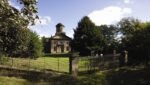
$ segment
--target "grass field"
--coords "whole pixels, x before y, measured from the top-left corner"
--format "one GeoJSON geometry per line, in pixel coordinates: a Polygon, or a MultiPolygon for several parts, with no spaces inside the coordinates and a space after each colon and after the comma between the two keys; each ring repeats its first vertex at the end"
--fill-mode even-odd
{"type": "MultiPolygon", "coordinates": [[[[10,58],[6,57],[8,58],[3,58],[3,60],[0,60],[5,62],[0,64],[2,65],[0,66],[11,67],[25,70],[32,70],[47,71],[51,71],[51,70],[59,72],[64,72],[68,73],[69,71],[69,58],[67,57],[40,57],[36,59],[22,58],[10,58]]],[[[80,58],[78,65],[79,67],[79,71],[84,71],[88,70],[87,64],[89,64],[89,60],[88,59],[83,57],[84,58],[80,58]]]]}
{"type": "Polygon", "coordinates": [[[33,70],[46,71],[50,71],[52,70],[62,72],[69,72],[69,58],[67,57],[41,57],[36,59],[22,58],[9,58],[5,59],[5,63],[1,64],[1,66],[11,67],[25,70],[33,70]]]}
{"type": "MultiPolygon", "coordinates": [[[[0,62],[1,63],[0,74],[0,85],[150,85],[150,67],[139,66],[135,67],[125,67],[112,69],[110,70],[98,71],[95,73],[79,73],[79,74],[78,78],[74,78],[70,75],[68,74],[69,68],[69,58],[65,57],[41,57],[34,60],[34,59],[15,58],[11,58],[5,59],[7,58],[2,59],[6,62],[0,62]],[[3,69],[3,67],[13,67],[13,69],[3,69]],[[63,73],[58,73],[61,72],[63,73]]],[[[84,64],[89,63],[87,59],[81,58],[83,59],[79,61],[79,70],[83,71],[87,69],[84,66],[84,64]]]]}
{"type": "MultiPolygon", "coordinates": [[[[129,67],[124,67],[122,68],[113,69],[111,70],[99,71],[95,73],[89,74],[80,74],[77,79],[74,78],[69,75],[65,74],[55,74],[57,75],[46,74],[46,75],[42,77],[41,75],[35,75],[31,74],[30,77],[35,77],[35,79],[30,79],[29,77],[25,77],[19,76],[21,77],[8,76],[10,77],[4,76],[0,76],[0,85],[150,85],[150,68],[129,67]]],[[[14,74],[16,74],[15,72],[14,70],[14,74]]],[[[12,72],[8,72],[8,74],[10,73],[12,72]]]]}
{"type": "Polygon", "coordinates": [[[25,79],[18,78],[14,77],[6,77],[2,76],[1,78],[0,76],[0,85],[51,85],[46,82],[38,81],[40,82],[35,82],[29,81],[25,79]]]}

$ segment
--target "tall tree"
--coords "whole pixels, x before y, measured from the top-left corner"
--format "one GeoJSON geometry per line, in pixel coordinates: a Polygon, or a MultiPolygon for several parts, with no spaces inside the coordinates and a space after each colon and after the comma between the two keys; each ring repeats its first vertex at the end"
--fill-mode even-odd
{"type": "MultiPolygon", "coordinates": [[[[13,7],[9,4],[9,0],[1,0],[0,3],[0,9],[1,7],[0,12],[0,14],[1,18],[0,16],[1,19],[10,18],[7,16],[19,16],[17,15],[22,16],[23,16],[26,21],[26,22],[30,23],[28,22],[33,23],[34,23],[34,20],[39,17],[36,15],[37,11],[37,8],[36,3],[37,5],[37,0],[17,0],[15,1],[22,5],[20,8],[22,9],[20,10],[19,10],[14,7],[13,7]]],[[[17,20],[16,21],[17,23],[17,20]]]]}
{"type": "Polygon", "coordinates": [[[144,64],[148,64],[149,59],[150,55],[150,47],[149,49],[150,43],[150,39],[149,41],[150,35],[149,36],[150,32],[150,23],[140,23],[140,28],[142,28],[134,32],[133,36],[128,42],[128,48],[130,56],[130,63],[141,63],[143,62],[144,64]]]}
{"type": "Polygon", "coordinates": [[[79,22],[77,27],[74,31],[73,47],[75,51],[79,51],[80,53],[80,55],[89,55],[92,50],[97,51],[104,49],[102,47],[103,41],[102,43],[103,38],[101,34],[101,32],[90,19],[86,16],[82,18],[80,22],[79,22]]]}
{"type": "Polygon", "coordinates": [[[132,17],[126,17],[128,18],[124,18],[121,20],[120,21],[117,25],[118,25],[118,29],[120,33],[120,35],[123,35],[121,36],[122,42],[121,40],[122,44],[122,48],[123,50],[128,49],[125,47],[129,47],[126,45],[128,45],[128,41],[131,40],[129,39],[133,37],[133,35],[135,32],[136,31],[140,29],[140,22],[141,24],[140,20],[136,19],[132,17]]]}
{"type": "Polygon", "coordinates": [[[121,44],[122,50],[127,50],[129,55],[129,63],[132,64],[138,64],[144,62],[146,62],[146,64],[148,63],[148,59],[150,55],[150,53],[149,55],[150,49],[148,48],[150,43],[149,38],[150,38],[149,33],[150,25],[148,21],[148,23],[142,22],[140,20],[132,18],[125,18],[121,20],[118,25],[120,26],[118,27],[123,36],[122,37],[122,42],[121,44]]]}
{"type": "Polygon", "coordinates": [[[42,56],[43,52],[42,53],[43,49],[43,48],[41,40],[40,40],[38,35],[34,32],[30,32],[30,39],[28,47],[28,50],[27,51],[29,52],[30,56],[35,58],[40,57],[42,56]]]}
{"type": "Polygon", "coordinates": [[[118,27],[120,31],[124,37],[128,37],[132,36],[132,35],[136,30],[141,29],[139,27],[141,26],[139,26],[141,22],[139,22],[141,21],[132,17],[126,17],[128,18],[124,18],[121,20],[120,21],[118,24],[118,27]]]}
{"type": "Polygon", "coordinates": [[[104,48],[103,53],[112,53],[113,50],[117,50],[117,46],[118,47],[116,38],[118,33],[117,31],[117,27],[114,25],[100,25],[102,26],[98,26],[99,30],[101,30],[102,33],[104,37],[104,46],[103,44],[104,48]]]}
{"type": "Polygon", "coordinates": [[[49,51],[50,47],[50,43],[48,42],[50,42],[49,38],[43,37],[42,36],[42,41],[43,49],[44,53],[49,53],[50,49],[49,51]]]}
{"type": "Polygon", "coordinates": [[[16,9],[16,8],[11,6],[8,2],[10,0],[1,0],[0,3],[0,49],[1,47],[0,51],[6,54],[7,54],[11,55],[12,53],[17,52],[21,50],[23,51],[27,49],[27,44],[29,36],[29,29],[26,28],[30,25],[29,24],[34,24],[34,19],[38,17],[36,16],[37,10],[36,5],[37,1],[35,0],[17,0],[15,1],[23,5],[21,9],[21,10],[16,9]]]}

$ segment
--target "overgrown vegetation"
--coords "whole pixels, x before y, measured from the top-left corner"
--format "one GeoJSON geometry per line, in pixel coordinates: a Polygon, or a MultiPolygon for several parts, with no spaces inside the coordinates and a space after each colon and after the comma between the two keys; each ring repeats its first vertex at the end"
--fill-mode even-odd
{"type": "Polygon", "coordinates": [[[79,22],[77,27],[74,31],[74,37],[72,45],[74,51],[76,51],[80,52],[80,55],[90,55],[94,52],[96,54],[106,54],[113,53],[113,50],[119,53],[126,51],[128,52],[128,65],[132,65],[143,64],[148,65],[148,63],[150,59],[150,52],[149,45],[150,43],[149,38],[150,38],[149,34],[150,26],[150,22],[141,22],[140,20],[130,17],[124,18],[121,20],[115,25],[105,25],[97,26],[87,17],[83,17],[79,22]]]}

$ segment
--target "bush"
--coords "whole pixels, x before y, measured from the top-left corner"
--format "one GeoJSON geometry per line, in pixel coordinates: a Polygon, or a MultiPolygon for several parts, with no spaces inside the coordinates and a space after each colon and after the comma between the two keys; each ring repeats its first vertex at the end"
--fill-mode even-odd
{"type": "Polygon", "coordinates": [[[0,64],[2,65],[6,63],[7,61],[8,63],[8,57],[7,57],[4,55],[0,55],[0,64]]]}
{"type": "Polygon", "coordinates": [[[43,49],[42,44],[41,40],[40,40],[38,35],[34,32],[31,32],[30,34],[30,38],[28,50],[30,56],[35,58],[39,57],[43,55],[43,51],[42,53],[43,49]]]}

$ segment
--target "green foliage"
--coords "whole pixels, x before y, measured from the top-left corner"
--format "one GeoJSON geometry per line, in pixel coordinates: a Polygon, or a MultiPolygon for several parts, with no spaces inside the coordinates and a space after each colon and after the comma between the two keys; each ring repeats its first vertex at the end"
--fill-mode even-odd
{"type": "Polygon", "coordinates": [[[28,51],[30,55],[31,56],[35,58],[42,56],[43,46],[42,48],[42,43],[38,36],[35,32],[30,32],[30,39],[29,44],[28,51]]]}
{"type": "Polygon", "coordinates": [[[121,20],[120,21],[118,24],[118,28],[120,31],[124,36],[124,37],[128,37],[132,36],[132,35],[136,30],[140,29],[140,26],[139,26],[141,22],[139,22],[141,21],[132,17],[127,17],[129,18],[124,18],[121,20]]]}
{"type": "Polygon", "coordinates": [[[150,47],[149,49],[150,43],[150,39],[149,41],[150,35],[149,35],[150,33],[150,24],[146,26],[145,25],[143,29],[141,26],[141,30],[137,30],[133,35],[133,37],[129,40],[131,41],[126,42],[127,46],[131,46],[127,48],[130,52],[129,52],[130,54],[130,58],[131,56],[130,62],[140,63],[143,62],[146,64],[148,64],[148,62],[150,59],[149,60],[150,52],[150,47]]]}
{"type": "Polygon", "coordinates": [[[15,54],[21,53],[21,54],[27,51],[28,49],[28,45],[30,38],[30,33],[28,27],[29,25],[33,24],[35,19],[38,18],[36,14],[37,12],[36,3],[38,2],[35,0],[17,0],[15,1],[23,5],[22,6],[21,10],[19,10],[11,6],[8,2],[8,0],[1,0],[0,3],[0,53],[5,55],[12,56],[15,54]]]}
{"type": "Polygon", "coordinates": [[[115,49],[118,49],[118,43],[116,39],[115,39],[118,33],[118,29],[117,26],[113,25],[108,25],[110,26],[106,25],[96,26],[95,25],[88,17],[83,17],[79,23],[78,22],[78,26],[74,31],[74,39],[73,43],[74,42],[73,46],[75,51],[79,51],[81,55],[82,54],[86,54],[84,55],[90,54],[91,51],[95,51],[97,53],[113,53],[111,52],[115,49]]]}
{"type": "Polygon", "coordinates": [[[80,55],[89,55],[92,50],[101,50],[102,48],[102,43],[103,45],[102,39],[103,41],[103,35],[102,37],[101,32],[90,19],[86,16],[85,17],[84,16],[78,24],[78,26],[74,31],[73,47],[73,48],[75,51],[79,51],[80,53],[80,55]]]}
{"type": "Polygon", "coordinates": [[[93,51],[101,52],[105,54],[106,53],[111,53],[114,51],[112,50],[117,50],[117,52],[121,52],[125,50],[127,50],[129,55],[129,64],[133,64],[142,63],[148,64],[148,63],[150,59],[150,51],[149,47],[150,41],[149,42],[150,35],[149,37],[150,31],[149,32],[150,27],[150,23],[148,22],[142,22],[139,20],[131,17],[125,18],[124,18],[116,25],[107,25],[95,26],[95,24],[87,17],[83,17],[80,22],[79,22],[77,27],[74,31],[74,36],[73,43],[72,45],[75,51],[79,51],[80,53],[80,55],[88,55],[93,51]],[[118,37],[119,36],[121,37],[118,37]]]}
{"type": "Polygon", "coordinates": [[[18,23],[22,23],[22,20],[22,19],[15,20],[20,17],[23,17],[24,18],[24,22],[23,23],[27,25],[26,26],[29,24],[34,24],[34,20],[39,17],[36,15],[37,11],[37,6],[36,8],[37,0],[16,0],[16,2],[20,3],[22,5],[21,8],[22,6],[21,10],[19,10],[11,6],[8,2],[10,0],[1,0],[0,3],[0,9],[1,7],[0,12],[0,17],[1,15],[0,19],[3,19],[1,20],[5,19],[9,19],[14,20],[14,22],[18,23]],[[14,17],[18,17],[16,18],[14,17]]]}
{"type": "Polygon", "coordinates": [[[42,41],[43,49],[44,53],[49,53],[50,49],[50,43],[48,42],[50,42],[49,38],[43,37],[42,36],[42,41]]]}
{"type": "Polygon", "coordinates": [[[0,64],[2,65],[6,64],[6,61],[7,63],[9,59],[7,59],[9,58],[3,55],[1,55],[0,60],[0,64]]]}
{"type": "Polygon", "coordinates": [[[148,64],[149,58],[150,49],[148,48],[149,46],[150,40],[149,42],[150,35],[149,37],[150,30],[149,32],[150,27],[150,23],[148,22],[140,22],[140,20],[132,18],[124,18],[126,19],[122,19],[119,23],[119,29],[122,34],[123,34],[121,46],[122,50],[127,50],[129,54],[129,64],[138,64],[143,63],[148,64]]]}
{"type": "MultiPolygon", "coordinates": [[[[27,49],[26,46],[27,48],[26,44],[27,46],[29,35],[28,37],[29,33],[28,35],[28,29],[24,27],[25,26],[21,23],[14,23],[15,20],[9,20],[9,18],[7,19],[3,19],[5,20],[1,23],[0,36],[0,40],[1,48],[2,52],[7,53],[9,53],[9,55],[13,55],[11,54],[15,53],[20,50],[25,50],[27,49]]],[[[23,21],[23,18],[19,18],[22,19],[23,21]]]]}
{"type": "Polygon", "coordinates": [[[118,31],[117,27],[114,25],[100,25],[102,26],[98,26],[99,30],[103,31],[102,32],[103,37],[104,35],[104,43],[103,48],[104,46],[103,53],[112,53],[113,50],[117,50],[118,49],[118,45],[116,44],[118,44],[117,39],[114,39],[117,37],[118,31]]]}
{"type": "MultiPolygon", "coordinates": [[[[16,0],[16,2],[20,3],[22,6],[21,10],[19,10],[11,6],[10,5],[8,2],[10,0],[1,0],[0,3],[0,8],[1,8],[0,12],[0,16],[3,16],[1,18],[5,19],[6,18],[9,16],[19,16],[17,15],[21,16],[25,17],[24,18],[28,23],[28,25],[30,21],[30,23],[34,23],[35,18],[38,18],[37,14],[36,16],[37,10],[37,6],[36,8],[37,0],[16,0]]],[[[20,22],[21,20],[19,20],[15,22],[21,23],[20,22]]]]}

